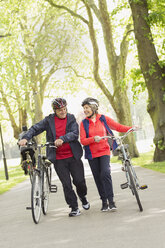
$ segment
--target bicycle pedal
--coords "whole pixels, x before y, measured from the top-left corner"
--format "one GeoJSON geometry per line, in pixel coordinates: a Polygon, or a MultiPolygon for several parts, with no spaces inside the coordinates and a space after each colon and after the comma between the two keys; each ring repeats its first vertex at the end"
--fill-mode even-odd
{"type": "Polygon", "coordinates": [[[143,190],[149,187],[147,185],[143,185],[139,187],[141,188],[139,189],[143,190]]]}
{"type": "Polygon", "coordinates": [[[26,207],[26,210],[31,210],[33,208],[29,207],[26,207]]]}
{"type": "Polygon", "coordinates": [[[125,189],[128,188],[128,183],[127,182],[120,185],[121,187],[121,189],[125,189]]]}
{"type": "Polygon", "coordinates": [[[55,185],[51,185],[50,192],[52,193],[56,193],[57,191],[57,186],[55,185]]]}

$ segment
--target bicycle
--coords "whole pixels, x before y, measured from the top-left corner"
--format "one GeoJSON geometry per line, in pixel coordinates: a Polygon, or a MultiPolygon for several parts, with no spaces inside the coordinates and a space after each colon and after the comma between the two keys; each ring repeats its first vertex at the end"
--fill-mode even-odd
{"type": "Polygon", "coordinates": [[[117,137],[111,136],[105,136],[99,137],[98,135],[98,141],[105,138],[115,140],[118,146],[116,149],[119,154],[119,158],[123,159],[122,160],[122,171],[124,171],[126,176],[127,182],[120,185],[122,189],[125,189],[129,187],[132,193],[135,197],[140,211],[143,211],[143,208],[139,197],[138,190],[140,189],[142,190],[148,188],[148,186],[146,185],[139,186],[139,181],[135,171],[135,169],[132,165],[130,157],[128,148],[128,144],[124,144],[123,141],[126,137],[129,134],[136,130],[133,128],[131,128],[122,136],[115,138],[117,137]]]}
{"type": "Polygon", "coordinates": [[[38,224],[40,220],[41,214],[41,209],[43,213],[45,215],[46,215],[48,210],[49,197],[49,193],[56,193],[57,191],[57,186],[52,184],[51,182],[52,178],[52,174],[51,163],[46,157],[42,155],[42,148],[47,147],[57,148],[54,145],[54,144],[47,142],[48,143],[37,145],[36,144],[36,148],[38,151],[37,167],[35,168],[34,168],[32,180],[31,195],[31,207],[27,207],[26,209],[31,209],[32,211],[32,217],[35,224],[38,224]]]}

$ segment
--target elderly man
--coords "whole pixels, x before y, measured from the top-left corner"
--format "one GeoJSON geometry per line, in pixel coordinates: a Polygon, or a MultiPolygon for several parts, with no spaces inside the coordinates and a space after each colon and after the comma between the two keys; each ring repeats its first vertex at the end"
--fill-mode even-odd
{"type": "Polygon", "coordinates": [[[90,205],[86,198],[87,188],[84,176],[84,168],[81,159],[83,153],[82,148],[78,140],[79,130],[78,125],[75,118],[73,114],[67,113],[67,103],[65,99],[61,98],[55,98],[52,102],[54,113],[49,115],[39,122],[31,127],[23,137],[23,139],[19,141],[19,145],[23,146],[34,136],[46,131],[46,138],[47,142],[53,142],[58,149],[50,148],[47,149],[47,158],[54,164],[55,170],[62,184],[64,193],[65,199],[71,210],[69,214],[70,217],[80,215],[80,211],[78,207],[78,203],[76,194],[73,189],[72,184],[71,178],[73,179],[73,183],[76,187],[77,194],[82,203],[82,207],[86,210],[90,209],[90,205]]]}

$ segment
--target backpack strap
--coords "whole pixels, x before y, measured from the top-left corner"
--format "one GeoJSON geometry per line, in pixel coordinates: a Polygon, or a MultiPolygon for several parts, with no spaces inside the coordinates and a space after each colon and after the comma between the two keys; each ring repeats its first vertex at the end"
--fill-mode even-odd
{"type": "MultiPolygon", "coordinates": [[[[92,160],[92,155],[89,145],[85,146],[84,145],[85,154],[85,158],[91,160],[92,160]]],[[[86,138],[90,137],[89,136],[89,120],[85,119],[81,122],[83,122],[83,124],[86,134],[86,138]]]]}
{"type": "MultiPolygon", "coordinates": [[[[109,127],[107,123],[106,119],[104,115],[101,115],[100,119],[99,117],[100,120],[104,125],[108,133],[112,136],[114,136],[113,132],[112,131],[109,127]]],[[[112,140],[112,145],[111,146],[113,147],[111,147],[113,151],[118,147],[116,140],[112,140]]]]}

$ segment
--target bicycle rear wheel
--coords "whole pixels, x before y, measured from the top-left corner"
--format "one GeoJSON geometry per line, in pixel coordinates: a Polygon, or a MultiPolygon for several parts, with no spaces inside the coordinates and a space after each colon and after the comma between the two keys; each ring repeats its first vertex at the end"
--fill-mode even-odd
{"type": "Polygon", "coordinates": [[[130,179],[130,187],[133,193],[134,194],[137,201],[138,207],[139,205],[139,210],[142,211],[143,211],[143,208],[139,197],[138,190],[136,186],[136,182],[134,178],[134,176],[131,169],[131,165],[129,161],[126,161],[125,164],[126,169],[128,173],[128,175],[130,179]]]}
{"type": "Polygon", "coordinates": [[[46,215],[48,210],[49,198],[50,189],[49,184],[48,168],[45,168],[43,173],[42,182],[43,191],[42,202],[42,210],[44,215],[46,215]]]}
{"type": "Polygon", "coordinates": [[[35,223],[38,224],[40,219],[41,213],[41,209],[42,203],[41,199],[42,195],[41,186],[41,179],[40,175],[38,171],[35,171],[33,175],[32,187],[31,194],[31,202],[32,216],[35,223]]]}

